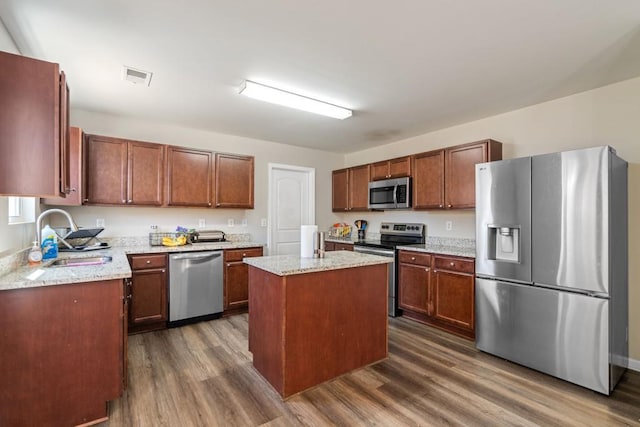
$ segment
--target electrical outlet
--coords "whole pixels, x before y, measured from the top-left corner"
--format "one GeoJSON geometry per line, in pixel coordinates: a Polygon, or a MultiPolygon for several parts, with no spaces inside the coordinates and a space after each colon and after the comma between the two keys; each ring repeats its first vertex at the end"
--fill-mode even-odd
{"type": "Polygon", "coordinates": [[[152,225],[149,227],[153,230],[157,230],[158,228],[158,226],[156,225],[152,225]]]}
{"type": "Polygon", "coordinates": [[[206,227],[206,223],[205,219],[199,219],[198,222],[198,226],[199,228],[203,228],[206,227]]]}
{"type": "Polygon", "coordinates": [[[96,219],[96,227],[100,228],[104,228],[105,226],[105,220],[101,218],[97,218],[99,219],[96,219]]]}
{"type": "Polygon", "coordinates": [[[243,218],[241,223],[242,227],[246,227],[248,226],[248,222],[246,218],[243,218]]]}
{"type": "Polygon", "coordinates": [[[234,227],[234,219],[228,219],[228,227],[234,227]]]}
{"type": "Polygon", "coordinates": [[[446,221],[445,226],[446,231],[452,231],[452,221],[446,221]]]}
{"type": "Polygon", "coordinates": [[[261,227],[267,227],[267,219],[263,218],[262,218],[260,222],[261,227]]]}

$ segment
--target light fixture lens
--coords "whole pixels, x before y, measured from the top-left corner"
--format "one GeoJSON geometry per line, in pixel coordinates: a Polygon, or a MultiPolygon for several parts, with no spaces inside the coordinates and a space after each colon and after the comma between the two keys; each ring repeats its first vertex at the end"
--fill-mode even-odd
{"type": "Polygon", "coordinates": [[[352,111],[348,109],[293,93],[261,84],[246,80],[240,90],[241,94],[252,98],[317,114],[339,119],[345,119],[352,116],[352,111]]]}

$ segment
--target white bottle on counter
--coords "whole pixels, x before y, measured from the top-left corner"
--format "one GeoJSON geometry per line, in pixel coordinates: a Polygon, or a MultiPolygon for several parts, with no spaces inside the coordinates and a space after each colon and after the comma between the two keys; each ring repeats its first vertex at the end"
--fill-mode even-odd
{"type": "Polygon", "coordinates": [[[58,249],[57,236],[54,230],[47,224],[41,231],[41,238],[42,260],[46,260],[53,259],[57,258],[58,254],[58,249]]]}

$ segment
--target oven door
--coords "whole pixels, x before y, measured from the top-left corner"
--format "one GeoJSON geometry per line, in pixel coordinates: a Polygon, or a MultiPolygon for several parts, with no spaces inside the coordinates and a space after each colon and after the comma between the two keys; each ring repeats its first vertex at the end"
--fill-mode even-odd
{"type": "Polygon", "coordinates": [[[389,249],[376,248],[354,244],[354,251],[356,252],[381,256],[388,257],[395,261],[389,265],[388,274],[388,315],[395,318],[397,314],[397,298],[396,273],[395,250],[389,249]]]}

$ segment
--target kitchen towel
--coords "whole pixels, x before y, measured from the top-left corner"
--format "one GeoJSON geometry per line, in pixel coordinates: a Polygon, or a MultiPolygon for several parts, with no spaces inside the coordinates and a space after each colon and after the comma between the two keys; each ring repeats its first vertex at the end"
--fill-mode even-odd
{"type": "Polygon", "coordinates": [[[318,229],[317,225],[301,225],[300,251],[300,256],[303,258],[313,258],[314,252],[314,241],[318,229]]]}

